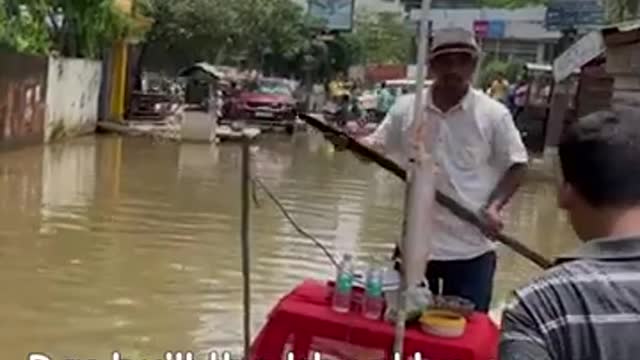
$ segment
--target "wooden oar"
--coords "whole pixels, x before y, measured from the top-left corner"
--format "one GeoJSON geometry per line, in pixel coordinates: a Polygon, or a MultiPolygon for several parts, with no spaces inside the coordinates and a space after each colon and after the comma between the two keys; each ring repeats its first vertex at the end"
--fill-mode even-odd
{"type": "MultiPolygon", "coordinates": [[[[363,157],[369,159],[404,180],[406,179],[406,171],[400,165],[376,151],[362,144],[342,130],[310,115],[300,113],[299,117],[308,124],[322,132],[342,137],[347,140],[346,148],[363,157]]],[[[492,234],[488,226],[477,214],[460,204],[454,199],[446,195],[439,191],[436,191],[436,201],[459,218],[477,227],[486,234],[492,234]]],[[[499,233],[491,235],[493,239],[502,243],[529,260],[544,269],[552,267],[552,262],[542,255],[526,246],[521,242],[503,233],[499,233]]]]}

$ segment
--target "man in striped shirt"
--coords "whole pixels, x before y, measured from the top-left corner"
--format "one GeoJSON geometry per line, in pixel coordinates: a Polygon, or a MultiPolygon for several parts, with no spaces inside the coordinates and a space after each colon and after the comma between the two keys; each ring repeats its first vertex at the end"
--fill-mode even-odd
{"type": "Polygon", "coordinates": [[[575,232],[585,243],[572,253],[559,259],[556,265],[531,284],[515,292],[515,297],[504,312],[500,348],[500,359],[517,360],[580,359],[600,359],[623,360],[640,359],[640,112],[632,108],[618,108],[613,110],[594,113],[579,120],[570,127],[558,148],[563,180],[559,183],[558,198],[560,206],[566,210],[575,232]]]}

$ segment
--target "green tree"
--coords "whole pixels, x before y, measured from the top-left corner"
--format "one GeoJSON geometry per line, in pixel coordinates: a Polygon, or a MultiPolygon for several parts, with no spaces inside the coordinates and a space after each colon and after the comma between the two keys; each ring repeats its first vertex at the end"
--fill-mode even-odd
{"type": "Polygon", "coordinates": [[[303,9],[291,0],[236,0],[232,1],[216,0],[147,0],[144,7],[145,15],[154,19],[154,23],[146,38],[143,60],[145,67],[156,70],[164,69],[172,72],[195,61],[206,61],[217,63],[238,64],[241,58],[247,66],[254,67],[295,62],[308,47],[312,37],[312,28],[303,14],[303,9]]]}
{"type": "Polygon", "coordinates": [[[103,50],[111,46],[114,40],[125,36],[131,27],[131,23],[126,15],[114,8],[112,0],[49,0],[48,13],[58,17],[58,22],[52,21],[52,33],[55,49],[66,56],[96,58],[101,56],[103,50]]]}
{"type": "Polygon", "coordinates": [[[130,19],[113,6],[112,0],[3,0],[3,6],[5,21],[4,44],[19,51],[38,53],[45,53],[49,51],[55,51],[64,56],[97,58],[101,56],[103,50],[111,44],[113,40],[123,36],[131,29],[130,19]]]}
{"type": "Polygon", "coordinates": [[[307,46],[312,34],[303,14],[303,8],[290,0],[236,0],[229,3],[235,16],[236,21],[231,28],[233,38],[244,43],[245,50],[250,65],[257,66],[261,61],[265,49],[269,49],[273,54],[277,54],[285,58],[291,58],[297,55],[307,46]]]}
{"type": "Polygon", "coordinates": [[[357,14],[355,22],[354,31],[346,36],[349,50],[353,50],[357,53],[352,56],[352,60],[363,63],[389,64],[406,63],[409,59],[411,51],[413,33],[412,29],[407,26],[400,14],[387,12],[375,13],[365,13],[357,14]]]}
{"type": "Polygon", "coordinates": [[[191,62],[216,57],[213,48],[217,48],[226,41],[220,34],[221,23],[226,21],[220,9],[216,8],[206,1],[192,0],[183,1],[161,0],[148,0],[141,9],[144,15],[153,19],[153,25],[147,34],[142,47],[141,58],[145,65],[154,70],[165,69],[172,72],[176,71],[179,67],[191,62]]]}
{"type": "Polygon", "coordinates": [[[523,76],[524,64],[525,63],[517,61],[511,61],[507,62],[491,57],[486,57],[481,65],[481,70],[476,84],[479,88],[484,89],[488,88],[491,84],[492,81],[496,79],[498,73],[502,73],[510,83],[514,83],[523,76]]]}
{"type": "Polygon", "coordinates": [[[352,65],[358,63],[405,63],[410,55],[412,32],[405,24],[401,15],[390,13],[371,14],[365,13],[357,16],[353,32],[336,36],[333,40],[319,41],[316,36],[319,32],[318,23],[304,15],[302,7],[291,0],[235,0],[231,2],[223,0],[147,0],[144,10],[146,16],[153,18],[155,22],[148,34],[143,48],[142,65],[149,70],[163,70],[173,73],[182,67],[197,61],[207,61],[220,64],[243,65],[253,68],[260,68],[270,73],[306,75],[311,71],[314,78],[327,76],[337,71],[345,71],[352,65]]]}
{"type": "Polygon", "coordinates": [[[46,25],[28,12],[20,8],[18,4],[10,0],[0,0],[0,46],[21,52],[35,54],[41,54],[46,53],[51,44],[46,25]]]}

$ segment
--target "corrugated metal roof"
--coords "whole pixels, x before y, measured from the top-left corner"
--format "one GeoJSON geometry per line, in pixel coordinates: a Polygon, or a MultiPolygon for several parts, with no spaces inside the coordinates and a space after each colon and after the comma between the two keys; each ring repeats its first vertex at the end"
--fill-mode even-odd
{"type": "Polygon", "coordinates": [[[568,48],[559,56],[554,61],[553,70],[555,81],[559,82],[578,70],[584,65],[601,55],[605,50],[605,46],[603,42],[602,36],[600,31],[593,31],[584,36],[579,40],[568,48]]]}
{"type": "Polygon", "coordinates": [[[605,32],[613,31],[624,32],[632,31],[636,30],[640,30],[640,20],[635,20],[631,21],[628,21],[609,25],[602,28],[602,31],[605,32]]]}
{"type": "Polygon", "coordinates": [[[614,47],[640,43],[640,20],[634,20],[636,21],[623,22],[615,24],[602,28],[601,32],[604,38],[606,45],[610,47],[614,47]]]}

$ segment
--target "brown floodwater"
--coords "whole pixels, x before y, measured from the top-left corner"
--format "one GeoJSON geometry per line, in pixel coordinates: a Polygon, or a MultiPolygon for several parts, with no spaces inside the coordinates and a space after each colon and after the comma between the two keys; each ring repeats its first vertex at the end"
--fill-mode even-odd
{"type": "MultiPolygon", "coordinates": [[[[60,144],[0,153],[0,281],[3,290],[0,299],[0,346],[4,359],[25,359],[29,352],[45,352],[55,359],[108,359],[112,351],[119,351],[129,360],[161,358],[165,351],[190,350],[200,354],[210,351],[242,352],[242,285],[239,230],[240,220],[240,148],[237,144],[202,145],[159,142],[149,139],[100,136],[82,138],[60,144]]],[[[402,183],[374,165],[360,163],[349,153],[334,153],[318,134],[300,134],[293,136],[267,135],[252,148],[255,171],[281,200],[301,226],[321,240],[334,253],[352,252],[360,262],[377,261],[387,257],[401,230],[403,192],[402,183]]],[[[333,269],[321,251],[297,233],[264,194],[258,193],[258,206],[253,208],[251,220],[252,319],[254,335],[276,300],[304,278],[332,278],[333,269]]],[[[576,243],[562,213],[556,209],[553,182],[532,176],[510,205],[507,231],[550,257],[569,249],[576,243]]],[[[499,307],[511,290],[538,274],[540,270],[509,250],[500,247],[494,306],[499,307]]]]}

